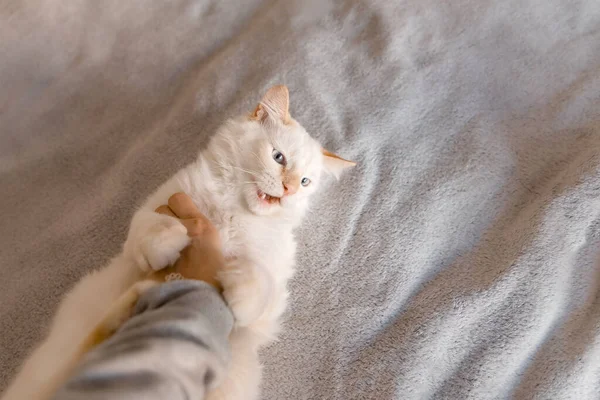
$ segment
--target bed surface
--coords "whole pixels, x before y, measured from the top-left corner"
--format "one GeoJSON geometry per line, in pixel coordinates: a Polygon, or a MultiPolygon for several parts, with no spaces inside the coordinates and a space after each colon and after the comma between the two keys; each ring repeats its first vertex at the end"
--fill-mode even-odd
{"type": "Polygon", "coordinates": [[[104,264],[121,248],[133,210],[162,182],[193,158],[223,120],[251,110],[268,86],[283,83],[291,90],[291,113],[328,149],[360,163],[337,183],[330,179],[315,200],[307,221],[299,231],[298,273],[291,284],[292,297],[281,340],[264,351],[264,399],[597,399],[600,392],[600,107],[600,4],[597,0],[317,1],[115,1],[3,0],[0,4],[0,301],[0,388],[4,387],[33,344],[41,338],[61,295],[85,273],[104,264]]]}

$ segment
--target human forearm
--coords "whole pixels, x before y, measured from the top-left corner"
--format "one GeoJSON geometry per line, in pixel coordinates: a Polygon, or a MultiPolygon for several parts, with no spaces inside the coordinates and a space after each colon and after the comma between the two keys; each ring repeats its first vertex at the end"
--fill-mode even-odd
{"type": "Polygon", "coordinates": [[[149,289],[141,297],[135,308],[133,317],[122,326],[118,333],[88,353],[71,378],[57,393],[55,400],[67,400],[84,398],[88,400],[111,399],[173,399],[200,398],[220,380],[229,358],[227,339],[233,323],[232,315],[218,293],[206,283],[186,280],[172,282],[149,289]]]}

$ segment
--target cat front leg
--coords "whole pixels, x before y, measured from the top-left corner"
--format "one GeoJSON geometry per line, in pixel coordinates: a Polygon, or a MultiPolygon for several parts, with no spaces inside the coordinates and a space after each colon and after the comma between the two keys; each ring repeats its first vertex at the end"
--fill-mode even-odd
{"type": "Polygon", "coordinates": [[[177,219],[170,216],[159,214],[153,211],[140,210],[133,217],[129,232],[128,237],[124,245],[124,251],[126,256],[134,261],[137,266],[145,272],[148,272],[152,270],[157,271],[175,263],[179,257],[181,250],[187,246],[190,242],[185,226],[177,219]]]}
{"type": "Polygon", "coordinates": [[[227,262],[225,268],[219,272],[219,279],[223,287],[223,295],[233,313],[237,326],[244,327],[250,325],[261,317],[267,308],[270,300],[273,286],[272,279],[266,271],[258,265],[254,265],[247,260],[236,258],[227,262]]]}

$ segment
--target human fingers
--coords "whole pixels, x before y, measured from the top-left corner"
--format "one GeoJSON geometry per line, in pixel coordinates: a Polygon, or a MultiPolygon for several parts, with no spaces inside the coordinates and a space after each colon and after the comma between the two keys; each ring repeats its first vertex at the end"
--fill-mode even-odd
{"type": "Polygon", "coordinates": [[[174,194],[169,198],[168,203],[170,209],[175,213],[177,217],[181,219],[185,219],[196,218],[202,216],[201,212],[198,209],[191,198],[186,194],[182,192],[179,192],[174,194]]]}
{"type": "Polygon", "coordinates": [[[160,214],[167,215],[177,218],[177,217],[170,208],[170,207],[166,205],[162,205],[155,209],[155,212],[160,214]]]}

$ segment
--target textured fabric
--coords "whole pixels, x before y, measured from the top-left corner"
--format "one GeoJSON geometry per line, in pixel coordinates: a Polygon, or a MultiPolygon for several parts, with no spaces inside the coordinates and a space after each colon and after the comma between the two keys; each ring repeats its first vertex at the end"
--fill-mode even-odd
{"type": "Polygon", "coordinates": [[[490,399],[494,398],[593,399],[600,393],[600,9],[598,0],[454,0],[354,1],[312,0],[246,1],[224,0],[122,1],[0,0],[0,186],[2,190],[0,236],[0,371],[4,385],[29,349],[42,335],[61,294],[86,272],[105,263],[122,245],[134,207],[180,167],[191,160],[224,118],[251,110],[270,84],[287,84],[291,92],[291,114],[328,148],[360,164],[337,183],[332,182],[317,197],[308,220],[299,231],[298,273],[291,284],[291,303],[281,340],[264,351],[264,399],[490,399]]]}
{"type": "Polygon", "coordinates": [[[148,289],[139,299],[133,311],[133,316],[107,341],[92,349],[75,369],[69,379],[56,393],[54,400],[140,400],[170,400],[203,399],[206,392],[213,388],[223,379],[230,356],[227,338],[233,326],[233,316],[220,295],[213,287],[203,282],[185,280],[165,284],[148,289]]]}

